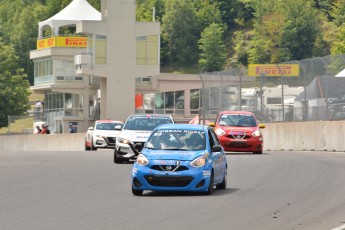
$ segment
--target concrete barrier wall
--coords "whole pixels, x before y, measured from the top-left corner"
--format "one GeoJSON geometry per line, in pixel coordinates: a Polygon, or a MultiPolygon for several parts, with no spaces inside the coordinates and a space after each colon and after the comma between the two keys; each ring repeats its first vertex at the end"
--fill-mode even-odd
{"type": "Polygon", "coordinates": [[[302,151],[307,150],[330,151],[341,151],[345,152],[345,121],[317,121],[315,122],[303,122],[281,123],[272,123],[266,124],[266,128],[262,130],[264,137],[264,150],[291,150],[302,151]]]}
{"type": "Polygon", "coordinates": [[[0,152],[5,151],[66,151],[79,151],[84,150],[85,137],[85,133],[77,133],[73,134],[60,134],[40,135],[36,134],[28,135],[16,135],[0,136],[0,152]]]}
{"type": "MultiPolygon", "coordinates": [[[[345,121],[317,121],[315,122],[303,122],[281,123],[272,123],[266,124],[266,128],[262,129],[264,137],[264,150],[283,150],[287,151],[292,150],[302,151],[306,150],[329,151],[336,151],[345,152],[345,121]]],[[[62,134],[40,135],[18,135],[0,136],[0,152],[7,151],[80,151],[84,150],[85,133],[78,133],[76,134],[62,134]]]]}

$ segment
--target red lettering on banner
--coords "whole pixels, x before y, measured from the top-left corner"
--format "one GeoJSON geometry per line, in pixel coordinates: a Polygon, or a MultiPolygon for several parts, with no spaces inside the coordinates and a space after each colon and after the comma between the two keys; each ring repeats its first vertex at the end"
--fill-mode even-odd
{"type": "Polygon", "coordinates": [[[38,41],[38,47],[41,48],[45,46],[45,42],[42,40],[40,41],[38,41]]]}
{"type": "Polygon", "coordinates": [[[54,39],[48,39],[47,42],[48,47],[49,46],[53,46],[54,44],[54,39]]]}
{"type": "Polygon", "coordinates": [[[65,45],[68,46],[86,46],[87,42],[80,39],[67,39],[66,37],[65,41],[65,45]]]}
{"type": "Polygon", "coordinates": [[[278,67],[273,66],[271,67],[256,67],[256,74],[261,75],[259,74],[275,75],[288,74],[292,74],[292,68],[289,66],[282,66],[278,68],[278,67]]]}

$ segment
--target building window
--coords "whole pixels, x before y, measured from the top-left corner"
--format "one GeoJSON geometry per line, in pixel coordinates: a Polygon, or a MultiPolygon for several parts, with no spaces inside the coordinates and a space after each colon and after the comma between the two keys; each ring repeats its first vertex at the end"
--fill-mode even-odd
{"type": "Polygon", "coordinates": [[[59,80],[74,80],[76,73],[75,75],[74,63],[73,61],[63,60],[55,60],[55,69],[56,73],[55,74],[59,80]]]}
{"type": "Polygon", "coordinates": [[[96,35],[95,42],[95,64],[98,65],[106,65],[106,42],[107,44],[106,36],[98,35],[96,35]]]}
{"type": "Polygon", "coordinates": [[[172,91],[168,92],[164,92],[154,93],[144,94],[143,99],[143,109],[148,113],[154,113],[175,114],[183,114],[184,112],[184,91],[172,91]]]}
{"type": "Polygon", "coordinates": [[[53,60],[51,59],[40,59],[42,60],[38,60],[34,61],[34,76],[35,84],[46,83],[53,82],[53,60]]]}
{"type": "Polygon", "coordinates": [[[46,95],[45,109],[45,113],[46,113],[48,117],[49,115],[53,117],[60,116],[82,116],[83,114],[83,95],[78,94],[62,93],[51,93],[46,95]]]}
{"type": "Polygon", "coordinates": [[[157,66],[159,65],[158,60],[159,54],[159,50],[158,35],[152,35],[148,36],[141,36],[137,37],[136,42],[136,64],[139,65],[157,66]]]}

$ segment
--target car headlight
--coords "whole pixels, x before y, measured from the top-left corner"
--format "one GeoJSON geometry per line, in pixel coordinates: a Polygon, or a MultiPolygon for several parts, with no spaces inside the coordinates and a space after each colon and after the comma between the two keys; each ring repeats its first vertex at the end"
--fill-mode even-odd
{"type": "Polygon", "coordinates": [[[259,130],[255,130],[252,134],[252,136],[257,137],[261,136],[261,131],[259,130]]]}
{"type": "Polygon", "coordinates": [[[147,158],[142,154],[139,154],[137,158],[136,163],[143,166],[148,164],[149,162],[147,158]]]}
{"type": "Polygon", "coordinates": [[[123,138],[117,137],[117,139],[116,140],[120,143],[124,144],[128,144],[131,142],[128,140],[123,138]]]}
{"type": "Polygon", "coordinates": [[[219,128],[218,127],[215,131],[215,132],[218,136],[222,136],[226,134],[226,133],[223,129],[219,128]]]}
{"type": "Polygon", "coordinates": [[[98,138],[106,138],[104,136],[100,135],[94,135],[98,138]]]}
{"type": "Polygon", "coordinates": [[[193,160],[190,164],[192,167],[201,167],[205,165],[206,163],[206,156],[204,155],[202,156],[201,156],[193,160]]]}

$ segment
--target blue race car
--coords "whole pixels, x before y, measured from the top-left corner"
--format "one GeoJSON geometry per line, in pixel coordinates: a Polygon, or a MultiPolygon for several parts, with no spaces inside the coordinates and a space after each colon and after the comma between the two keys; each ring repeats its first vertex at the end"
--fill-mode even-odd
{"type": "Polygon", "coordinates": [[[220,189],[225,189],[227,181],[227,162],[225,154],[216,135],[211,127],[201,125],[179,124],[165,124],[159,126],[153,131],[133,166],[132,171],[132,193],[135,195],[142,195],[144,190],[161,191],[179,191],[202,192],[208,194],[212,194],[214,185],[220,189]]]}

